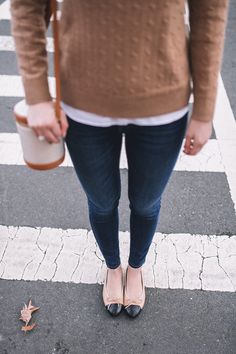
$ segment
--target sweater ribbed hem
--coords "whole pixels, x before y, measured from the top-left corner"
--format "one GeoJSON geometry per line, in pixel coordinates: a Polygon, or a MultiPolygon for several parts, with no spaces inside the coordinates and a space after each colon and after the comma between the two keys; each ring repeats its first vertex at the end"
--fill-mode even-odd
{"type": "Polygon", "coordinates": [[[162,94],[158,93],[155,95],[145,97],[143,96],[128,96],[124,97],[118,96],[111,96],[99,95],[99,93],[93,94],[89,94],[82,91],[78,92],[73,91],[66,84],[62,83],[62,101],[71,106],[78,109],[104,116],[107,116],[117,118],[132,118],[153,116],[172,112],[182,108],[188,104],[191,91],[189,83],[183,87],[178,87],[162,94]]]}

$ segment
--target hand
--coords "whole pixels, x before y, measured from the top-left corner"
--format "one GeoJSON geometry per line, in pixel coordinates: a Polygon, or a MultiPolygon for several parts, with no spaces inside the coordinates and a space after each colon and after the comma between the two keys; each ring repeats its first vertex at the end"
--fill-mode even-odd
{"type": "Polygon", "coordinates": [[[49,143],[57,143],[60,141],[60,137],[65,137],[68,127],[68,122],[64,112],[61,109],[60,124],[56,117],[54,108],[53,101],[48,101],[28,106],[28,110],[27,119],[29,127],[33,129],[37,136],[44,136],[49,143]]]}
{"type": "Polygon", "coordinates": [[[186,131],[184,148],[183,152],[186,154],[191,155],[196,155],[202,148],[206,143],[210,137],[212,133],[212,121],[208,122],[206,122],[195,120],[190,120],[186,131]]]}

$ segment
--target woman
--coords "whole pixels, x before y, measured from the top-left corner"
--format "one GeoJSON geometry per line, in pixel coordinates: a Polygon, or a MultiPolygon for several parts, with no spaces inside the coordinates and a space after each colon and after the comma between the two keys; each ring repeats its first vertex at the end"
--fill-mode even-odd
{"type": "Polygon", "coordinates": [[[38,136],[44,136],[49,142],[56,143],[59,137],[64,136],[77,175],[87,197],[91,227],[106,263],[107,271],[103,289],[103,302],[110,315],[118,315],[123,307],[129,316],[136,317],[144,307],[145,293],[142,270],[158,221],[161,204],[161,198],[174,167],[185,137],[184,152],[189,155],[196,155],[210,138],[217,88],[217,76],[220,69],[227,13],[228,0],[189,0],[190,37],[187,35],[184,20],[185,1],[163,0],[67,0],[63,2],[60,25],[60,58],[62,101],[61,126],[56,122],[47,80],[47,59],[45,34],[50,16],[50,0],[32,1],[11,0],[12,32],[15,41],[17,57],[25,91],[26,102],[29,106],[28,117],[29,124],[38,136]],[[124,279],[120,260],[118,235],[119,225],[118,207],[121,187],[119,169],[122,134],[125,134],[125,144],[128,163],[128,192],[130,211],[130,253],[124,279]],[[193,112],[188,122],[188,102],[192,90],[194,98],[193,112]]]}

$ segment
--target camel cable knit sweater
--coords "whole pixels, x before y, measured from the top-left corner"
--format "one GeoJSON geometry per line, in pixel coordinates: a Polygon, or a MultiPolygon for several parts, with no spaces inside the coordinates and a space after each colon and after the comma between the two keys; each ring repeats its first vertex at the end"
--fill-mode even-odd
{"type": "MultiPolygon", "coordinates": [[[[178,110],[187,105],[191,91],[191,81],[194,100],[192,119],[209,121],[213,119],[217,88],[218,73],[221,65],[228,4],[228,0],[189,0],[190,36],[187,35],[184,20],[185,0],[64,0],[59,24],[61,93],[63,102],[78,109],[110,117],[141,117],[158,115],[178,110]]],[[[49,89],[47,76],[48,67],[46,45],[46,31],[50,17],[50,0],[11,0],[10,7],[12,20],[11,31],[15,42],[19,71],[22,77],[27,104],[34,104],[52,99],[49,89]]]]}

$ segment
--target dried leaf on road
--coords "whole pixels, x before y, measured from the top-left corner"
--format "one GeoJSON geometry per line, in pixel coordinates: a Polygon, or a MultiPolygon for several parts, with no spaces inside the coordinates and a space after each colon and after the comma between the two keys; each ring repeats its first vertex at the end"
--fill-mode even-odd
{"type": "Polygon", "coordinates": [[[25,332],[26,333],[28,331],[32,330],[36,325],[36,323],[31,324],[33,325],[27,325],[22,327],[21,330],[25,332]]]}
{"type": "Polygon", "coordinates": [[[32,313],[38,310],[41,307],[37,307],[33,306],[31,300],[30,300],[28,304],[28,307],[25,303],[23,309],[21,311],[21,316],[22,317],[18,318],[26,323],[26,327],[25,325],[26,328],[27,326],[30,321],[32,313]]]}

